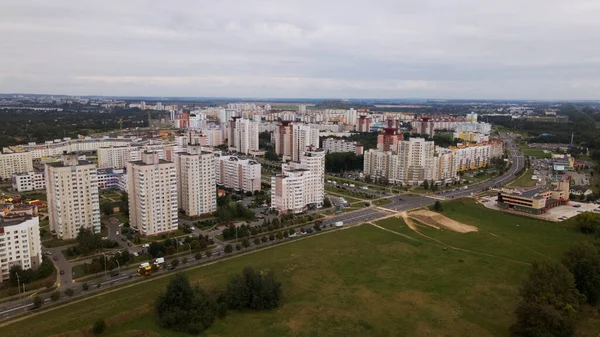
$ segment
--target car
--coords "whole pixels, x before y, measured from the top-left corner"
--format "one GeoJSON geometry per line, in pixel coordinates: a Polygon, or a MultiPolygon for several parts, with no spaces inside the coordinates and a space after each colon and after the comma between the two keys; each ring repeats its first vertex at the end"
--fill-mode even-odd
{"type": "Polygon", "coordinates": [[[150,245],[146,243],[147,244],[144,244],[140,247],[145,248],[149,248],[150,246],[150,245]]]}
{"type": "Polygon", "coordinates": [[[576,204],[571,207],[577,208],[580,208],[582,206],[580,204],[576,204]]]}
{"type": "Polygon", "coordinates": [[[190,229],[191,231],[195,231],[197,229],[193,226],[191,226],[190,229]]]}
{"type": "Polygon", "coordinates": [[[117,237],[120,233],[118,230],[116,233],[117,237]]]}
{"type": "Polygon", "coordinates": [[[47,255],[51,256],[52,254],[52,252],[51,251],[47,251],[43,253],[46,255],[47,255]]]}
{"type": "Polygon", "coordinates": [[[60,275],[64,275],[65,273],[65,271],[64,270],[60,270],[60,275]]]}

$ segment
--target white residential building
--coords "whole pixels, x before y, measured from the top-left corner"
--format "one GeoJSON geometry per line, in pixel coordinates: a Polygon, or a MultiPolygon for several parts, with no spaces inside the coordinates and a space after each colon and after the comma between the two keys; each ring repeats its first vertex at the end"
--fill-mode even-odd
{"type": "Polygon", "coordinates": [[[118,169],[126,167],[129,152],[137,148],[135,148],[128,146],[121,146],[117,147],[105,147],[97,149],[98,167],[101,168],[118,168],[118,169]]]}
{"type": "Polygon", "coordinates": [[[363,146],[355,142],[347,141],[342,139],[332,138],[328,138],[323,141],[323,149],[328,153],[336,153],[353,152],[358,155],[363,155],[363,146]]]}
{"type": "Polygon", "coordinates": [[[73,239],[77,237],[81,227],[87,228],[96,233],[100,233],[100,217],[97,172],[95,165],[85,161],[79,161],[76,154],[65,154],[61,162],[46,164],[45,170],[50,230],[55,232],[58,238],[67,239],[73,239]]]}
{"type": "Polygon", "coordinates": [[[127,180],[129,200],[130,225],[139,230],[144,235],[154,235],[174,231],[178,228],[177,179],[175,163],[165,161],[160,159],[158,153],[144,152],[140,161],[127,162],[127,180]]]}
{"type": "Polygon", "coordinates": [[[173,153],[173,160],[175,165],[177,176],[178,203],[180,208],[184,210],[186,215],[190,216],[194,216],[211,213],[217,211],[216,198],[215,158],[213,153],[203,152],[200,145],[189,145],[185,152],[173,153]]]}
{"type": "MultiPolygon", "coordinates": [[[[88,152],[97,151],[100,147],[121,146],[128,146],[132,144],[133,139],[117,138],[96,138],[87,137],[80,139],[71,139],[69,138],[59,139],[52,141],[47,141],[43,144],[30,143],[25,145],[20,145],[3,148],[3,153],[14,152],[19,152],[26,151],[31,153],[33,159],[39,159],[45,157],[59,156],[66,152],[68,153],[75,152],[88,152]]],[[[27,171],[26,169],[19,172],[27,171]]]]}
{"type": "Polygon", "coordinates": [[[394,183],[411,184],[419,184],[426,180],[433,180],[433,175],[435,146],[433,141],[427,141],[423,138],[410,138],[410,140],[398,142],[398,146],[397,155],[393,156],[391,161],[390,168],[389,181],[394,183]]]}
{"type": "Polygon", "coordinates": [[[259,123],[249,120],[250,119],[233,118],[233,120],[229,122],[228,135],[228,145],[231,150],[242,153],[247,154],[252,151],[259,151],[259,123]]]}
{"type": "Polygon", "coordinates": [[[12,188],[19,192],[46,189],[46,182],[44,172],[38,172],[30,171],[32,172],[17,173],[12,175],[12,188]]]}
{"type": "Polygon", "coordinates": [[[383,151],[375,149],[371,149],[364,152],[364,168],[363,168],[365,176],[368,176],[374,180],[388,179],[389,173],[390,163],[393,155],[391,151],[383,151]]]}
{"type": "Polygon", "coordinates": [[[311,207],[321,208],[324,197],[325,153],[322,149],[316,151],[308,151],[303,154],[300,159],[300,163],[296,162],[292,162],[282,165],[282,173],[272,177],[271,182],[272,187],[271,194],[271,206],[279,211],[279,213],[300,213],[311,207]]]}
{"type": "Polygon", "coordinates": [[[0,154],[0,178],[6,179],[11,177],[15,173],[28,172],[33,171],[33,158],[31,152],[16,152],[14,153],[6,153],[0,154]]]}
{"type": "Polygon", "coordinates": [[[0,281],[4,281],[9,279],[9,272],[11,267],[18,265],[23,269],[36,269],[42,262],[42,255],[39,224],[39,220],[36,209],[34,216],[8,214],[0,219],[0,281]]]}
{"type": "Polygon", "coordinates": [[[292,148],[291,161],[300,161],[300,158],[305,151],[310,148],[319,148],[319,130],[311,128],[309,125],[297,124],[292,124],[292,148]]]}
{"type": "Polygon", "coordinates": [[[255,160],[251,159],[241,159],[235,156],[225,156],[215,152],[216,178],[216,183],[229,188],[240,189],[246,192],[248,191],[252,192],[261,190],[261,164],[255,160]]]}

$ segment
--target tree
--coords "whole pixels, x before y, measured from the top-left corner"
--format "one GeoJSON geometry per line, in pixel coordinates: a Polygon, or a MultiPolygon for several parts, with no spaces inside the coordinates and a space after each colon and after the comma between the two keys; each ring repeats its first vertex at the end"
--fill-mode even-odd
{"type": "Polygon", "coordinates": [[[572,247],[566,251],[563,257],[563,264],[570,270],[574,277],[576,287],[580,293],[586,296],[586,301],[593,306],[597,305],[600,299],[600,252],[598,247],[588,243],[584,243],[572,247]]]}
{"type": "Polygon", "coordinates": [[[100,319],[95,322],[93,326],[93,333],[96,334],[100,334],[104,332],[107,326],[104,320],[100,319]]]}
{"type": "Polygon", "coordinates": [[[269,240],[272,241],[276,240],[275,239],[275,236],[272,232],[269,236],[269,240]]]}
{"type": "Polygon", "coordinates": [[[248,239],[244,239],[242,242],[242,246],[245,248],[248,248],[250,245],[250,243],[248,239]]]}
{"type": "Polygon", "coordinates": [[[255,245],[259,245],[261,242],[259,238],[257,237],[256,237],[253,242],[255,245]]]}
{"type": "Polygon", "coordinates": [[[442,212],[443,210],[443,208],[441,203],[438,199],[434,204],[434,210],[437,212],[442,212]]]}
{"type": "Polygon", "coordinates": [[[52,301],[56,301],[60,299],[60,293],[61,292],[56,291],[52,292],[50,297],[52,301]]]}
{"type": "Polygon", "coordinates": [[[268,241],[268,240],[267,236],[263,236],[261,239],[262,242],[264,243],[268,241]]]}
{"type": "Polygon", "coordinates": [[[201,260],[202,256],[203,255],[199,252],[197,252],[194,256],[195,259],[197,260],[201,260]]]}
{"type": "Polygon", "coordinates": [[[33,304],[35,308],[40,308],[42,306],[43,302],[42,298],[38,295],[33,298],[33,304]]]}
{"type": "Polygon", "coordinates": [[[323,208],[327,208],[331,207],[331,202],[329,198],[325,197],[323,201],[323,208]]]}
{"type": "Polygon", "coordinates": [[[230,309],[239,310],[249,309],[252,310],[268,310],[278,307],[281,295],[281,283],[275,280],[273,272],[263,273],[259,272],[250,267],[246,267],[243,271],[241,275],[236,275],[229,281],[225,295],[225,301],[230,309]]]}
{"type": "Polygon", "coordinates": [[[89,288],[89,286],[86,282],[82,284],[82,289],[83,291],[87,291],[89,288]]]}
{"type": "Polygon", "coordinates": [[[276,238],[279,240],[283,239],[283,235],[282,232],[278,232],[276,235],[276,238]]]}
{"type": "Polygon", "coordinates": [[[185,264],[188,262],[188,258],[186,257],[185,256],[182,260],[182,263],[185,264]]]}
{"type": "Polygon", "coordinates": [[[174,267],[178,266],[179,262],[179,260],[177,259],[175,259],[171,261],[171,265],[174,267]]]}
{"type": "Polygon", "coordinates": [[[592,213],[586,212],[575,217],[576,221],[576,226],[582,233],[587,234],[594,234],[600,230],[600,216],[592,213]]]}
{"type": "Polygon", "coordinates": [[[549,336],[564,337],[569,337],[573,335],[574,328],[574,324],[572,320],[565,316],[557,309],[550,305],[544,305],[536,303],[526,302],[522,302],[516,309],[517,322],[510,327],[510,337],[517,337],[549,336]]]}
{"type": "Polygon", "coordinates": [[[88,229],[82,226],[79,230],[79,235],[78,233],[77,239],[78,245],[81,251],[84,255],[94,251],[102,247],[102,242],[100,234],[93,233],[91,229],[88,229]]]}
{"type": "Polygon", "coordinates": [[[100,208],[103,214],[108,215],[108,216],[113,214],[114,212],[114,210],[112,204],[109,202],[103,202],[100,204],[100,208]]]}
{"type": "Polygon", "coordinates": [[[424,180],[422,185],[424,189],[429,189],[429,184],[428,180],[424,180]]]}
{"type": "Polygon", "coordinates": [[[227,244],[224,249],[225,254],[226,253],[230,253],[233,252],[233,248],[231,244],[227,244]]]}
{"type": "Polygon", "coordinates": [[[212,250],[209,249],[208,251],[207,249],[205,253],[208,258],[210,258],[212,255],[212,250]]]}
{"type": "Polygon", "coordinates": [[[179,272],[168,284],[166,292],[160,295],[157,299],[155,305],[159,320],[159,325],[164,328],[194,334],[198,334],[212,325],[216,317],[216,304],[206,293],[206,292],[197,286],[192,287],[188,278],[179,272]]]}
{"type": "Polygon", "coordinates": [[[65,292],[65,296],[66,295],[70,297],[74,295],[74,290],[72,288],[68,288],[65,292]]]}

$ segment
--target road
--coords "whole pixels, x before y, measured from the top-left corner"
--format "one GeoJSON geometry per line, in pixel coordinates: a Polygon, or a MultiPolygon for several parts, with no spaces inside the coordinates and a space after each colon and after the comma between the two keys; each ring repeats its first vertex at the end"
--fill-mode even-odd
{"type": "MultiPolygon", "coordinates": [[[[343,220],[345,226],[357,225],[366,221],[372,221],[389,215],[393,212],[399,212],[434,204],[437,197],[419,196],[410,196],[401,195],[391,197],[392,203],[384,206],[366,208],[324,219],[323,224],[326,231],[333,229],[332,223],[343,220]]],[[[507,136],[504,140],[508,148],[513,165],[505,174],[482,184],[474,185],[467,188],[445,193],[439,196],[448,199],[464,197],[483,191],[495,186],[503,185],[515,178],[515,173],[519,172],[524,166],[524,158],[519,152],[512,138],[507,136]]],[[[73,284],[70,276],[70,267],[60,252],[60,248],[49,249],[60,256],[55,262],[59,268],[64,268],[65,274],[60,276],[60,289],[62,297],[59,301],[65,301],[64,291],[68,288],[74,289],[76,296],[82,293],[81,286],[77,284],[73,284]]],[[[31,310],[33,306],[31,297],[0,305],[0,321],[31,310]]],[[[131,282],[140,278],[133,276],[135,272],[129,271],[114,277],[103,277],[89,281],[90,285],[95,285],[99,283],[103,286],[115,287],[127,282],[131,282]]],[[[223,243],[215,242],[217,246],[212,257],[196,261],[192,257],[187,265],[218,259],[223,256],[223,243]]],[[[102,290],[91,286],[87,293],[96,292],[102,290]]],[[[259,247],[275,244],[281,241],[275,241],[259,245],[259,247]]],[[[208,232],[213,237],[221,231],[208,232]]],[[[49,301],[49,294],[44,294],[45,302],[49,301]]],[[[245,250],[257,248],[253,245],[245,250]]],[[[165,270],[161,270],[157,273],[165,273],[165,270]]]]}

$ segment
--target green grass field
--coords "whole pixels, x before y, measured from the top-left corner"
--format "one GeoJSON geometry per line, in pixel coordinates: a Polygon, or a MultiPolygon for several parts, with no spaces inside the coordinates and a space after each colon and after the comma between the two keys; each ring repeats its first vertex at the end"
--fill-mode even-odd
{"type": "Polygon", "coordinates": [[[389,199],[380,199],[375,201],[372,203],[378,206],[382,206],[387,205],[393,202],[389,199]]]}
{"type": "Polygon", "coordinates": [[[534,170],[532,169],[527,169],[525,173],[513,181],[508,184],[508,185],[521,187],[531,187],[536,186],[536,180],[532,179],[533,174],[534,170]]]}
{"type": "MultiPolygon", "coordinates": [[[[411,230],[399,219],[391,218],[378,223],[399,235],[366,224],[358,227],[310,237],[284,245],[188,271],[191,280],[213,293],[224,289],[226,280],[246,266],[272,270],[283,283],[284,299],[280,309],[258,313],[230,313],[226,318],[217,320],[202,336],[508,336],[508,328],[513,320],[513,312],[518,299],[518,287],[526,275],[529,262],[537,259],[557,258],[568,245],[587,240],[585,236],[576,232],[571,222],[552,223],[486,209],[471,200],[457,200],[443,203],[444,214],[456,220],[480,227],[478,232],[463,234],[420,226],[421,235],[411,230]]],[[[102,318],[109,324],[104,336],[189,336],[158,328],[153,317],[153,301],[167,284],[168,278],[155,278],[150,281],[44,313],[1,328],[6,336],[88,336],[93,321],[102,318]]],[[[600,330],[600,319],[586,321],[579,336],[588,336],[600,330]]]]}
{"type": "Polygon", "coordinates": [[[519,147],[524,155],[527,156],[532,156],[538,158],[551,158],[551,154],[549,153],[545,153],[543,149],[533,148],[530,147],[526,145],[519,145],[519,147]]]}

